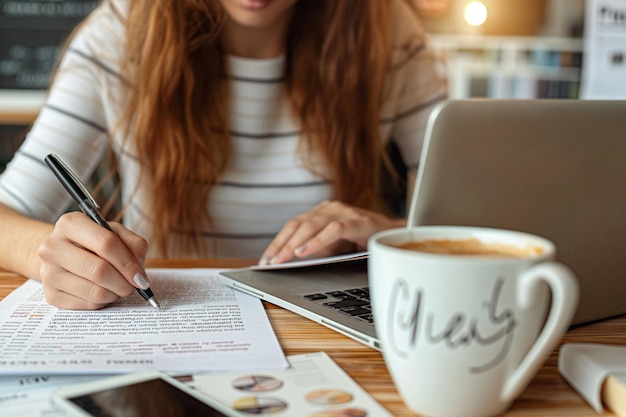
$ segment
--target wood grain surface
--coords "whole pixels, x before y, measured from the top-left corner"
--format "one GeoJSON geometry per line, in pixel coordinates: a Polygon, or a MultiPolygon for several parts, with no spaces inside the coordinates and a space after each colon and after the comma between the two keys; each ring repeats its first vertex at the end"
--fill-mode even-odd
{"type": "MultiPolygon", "coordinates": [[[[393,415],[401,417],[417,416],[407,409],[394,386],[384,363],[381,353],[314,322],[271,304],[264,303],[268,316],[286,355],[324,351],[346,372],[393,415]]],[[[553,416],[597,416],[593,409],[578,395],[558,373],[557,364],[559,345],[523,393],[514,403],[505,415],[510,416],[542,417],[553,416]]],[[[584,342],[626,345],[626,317],[620,317],[570,329],[561,342],[584,342]]],[[[148,267],[198,267],[225,268],[240,267],[254,264],[256,260],[153,260],[148,262],[148,267]]],[[[0,299],[4,298],[14,289],[25,282],[25,278],[0,270],[0,299]]],[[[606,416],[614,416],[609,411],[606,416]]]]}

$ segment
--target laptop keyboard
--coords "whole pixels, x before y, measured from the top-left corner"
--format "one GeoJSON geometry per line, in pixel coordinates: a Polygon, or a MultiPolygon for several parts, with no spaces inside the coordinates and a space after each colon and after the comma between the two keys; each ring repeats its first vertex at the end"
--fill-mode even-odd
{"type": "Polygon", "coordinates": [[[306,299],[319,302],[323,305],[345,314],[355,317],[367,323],[373,324],[373,318],[371,308],[369,287],[364,287],[335,291],[304,295],[306,299]]]}

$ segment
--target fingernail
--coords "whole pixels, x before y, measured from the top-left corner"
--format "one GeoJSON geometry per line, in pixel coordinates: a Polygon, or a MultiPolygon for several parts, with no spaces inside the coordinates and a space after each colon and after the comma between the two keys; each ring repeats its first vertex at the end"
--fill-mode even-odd
{"type": "Polygon", "coordinates": [[[307,250],[309,246],[307,245],[309,244],[305,244],[300,247],[296,249],[295,248],[294,254],[299,255],[307,250]]]}
{"type": "Polygon", "coordinates": [[[134,282],[142,289],[145,290],[150,288],[150,285],[148,281],[142,274],[138,273],[136,273],[133,278],[134,282]]]}
{"type": "Polygon", "coordinates": [[[269,260],[269,264],[271,265],[275,265],[274,264],[278,263],[279,259],[279,255],[277,255],[273,257],[269,260]]]}
{"type": "Polygon", "coordinates": [[[139,259],[140,265],[143,266],[141,267],[145,269],[145,260],[146,259],[143,258],[139,259]]]}
{"type": "Polygon", "coordinates": [[[270,257],[266,255],[261,258],[259,262],[259,265],[268,265],[270,261],[270,257]]]}

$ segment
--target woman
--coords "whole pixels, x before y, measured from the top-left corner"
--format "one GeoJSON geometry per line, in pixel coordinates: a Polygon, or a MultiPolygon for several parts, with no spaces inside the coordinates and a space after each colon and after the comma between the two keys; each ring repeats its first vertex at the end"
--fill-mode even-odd
{"type": "Polygon", "coordinates": [[[393,138],[408,166],[417,166],[426,117],[434,105],[446,97],[426,49],[423,32],[403,0],[107,0],[76,31],[57,70],[46,102],[28,137],[0,179],[0,266],[42,281],[47,301],[56,306],[73,309],[98,309],[128,295],[146,279],[143,263],[147,256],[260,258],[261,263],[281,263],[296,257],[317,256],[364,248],[368,237],[376,231],[404,224],[387,213],[380,195],[380,178],[388,167],[383,148],[393,138]],[[89,178],[108,151],[120,180],[123,223],[112,222],[113,234],[76,212],[65,214],[70,199],[41,160],[50,152],[58,153],[82,178],[89,178]]]}

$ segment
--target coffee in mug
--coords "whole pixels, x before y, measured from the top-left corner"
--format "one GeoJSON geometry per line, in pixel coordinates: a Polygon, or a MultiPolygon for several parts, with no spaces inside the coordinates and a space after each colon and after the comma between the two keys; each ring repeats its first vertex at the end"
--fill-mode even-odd
{"type": "Polygon", "coordinates": [[[469,227],[425,226],[384,231],[370,237],[368,267],[371,300],[377,335],[381,342],[384,359],[395,384],[408,407],[421,415],[435,417],[484,417],[502,414],[521,393],[555,347],[572,320],[578,301],[578,284],[572,272],[564,266],[555,262],[555,248],[553,243],[539,236],[506,230],[469,227]]]}
{"type": "Polygon", "coordinates": [[[482,242],[475,238],[453,240],[449,239],[430,239],[422,241],[411,241],[395,246],[401,249],[411,250],[419,252],[435,253],[453,255],[478,256],[490,256],[520,258],[539,255],[543,253],[542,248],[537,246],[523,247],[521,248],[517,246],[482,242]]]}

